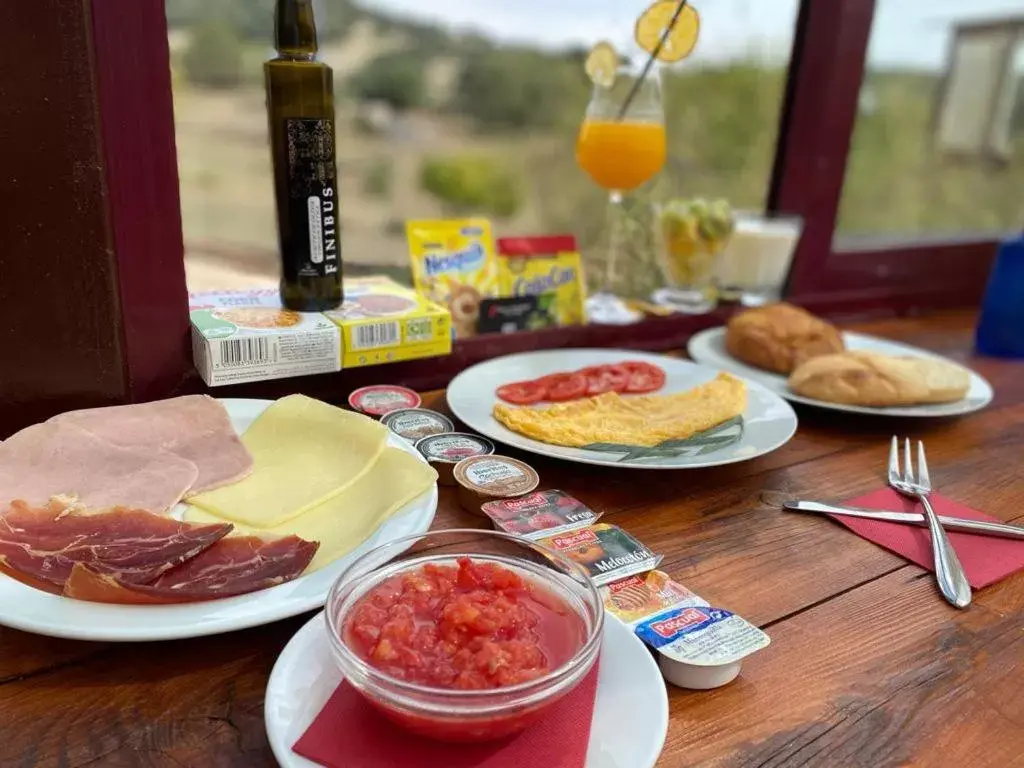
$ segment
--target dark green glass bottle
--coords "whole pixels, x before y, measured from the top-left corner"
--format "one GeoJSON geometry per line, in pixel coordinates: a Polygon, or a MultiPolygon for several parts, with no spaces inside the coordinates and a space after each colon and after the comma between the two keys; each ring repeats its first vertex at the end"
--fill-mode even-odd
{"type": "Polygon", "coordinates": [[[315,58],[318,47],[312,0],[276,0],[275,47],[279,55],[264,64],[282,272],[280,292],[284,307],[299,311],[320,311],[339,307],[343,300],[338,185],[335,152],[335,119],[332,69],[315,58]]]}

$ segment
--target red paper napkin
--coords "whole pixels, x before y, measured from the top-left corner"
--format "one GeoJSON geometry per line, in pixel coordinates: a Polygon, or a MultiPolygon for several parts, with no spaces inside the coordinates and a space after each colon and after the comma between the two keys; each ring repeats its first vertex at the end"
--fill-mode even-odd
{"type": "MultiPolygon", "coordinates": [[[[972,587],[979,589],[994,583],[1024,567],[1024,541],[958,532],[948,532],[949,537],[972,587]]],[[[934,571],[932,551],[928,529],[914,525],[856,518],[836,515],[833,519],[863,537],[929,570],[934,571]]],[[[845,502],[850,506],[872,509],[923,513],[923,508],[917,502],[886,488],[845,502]]],[[[962,505],[933,492],[928,497],[937,515],[992,522],[1004,522],[962,505]]]]}
{"type": "Polygon", "coordinates": [[[393,724],[371,706],[346,681],[342,682],[314,721],[293,748],[295,752],[328,768],[519,768],[540,764],[547,768],[582,768],[585,762],[596,694],[598,668],[597,664],[574,690],[562,699],[540,720],[518,735],[498,741],[473,744],[445,744],[414,735],[393,724]]]}

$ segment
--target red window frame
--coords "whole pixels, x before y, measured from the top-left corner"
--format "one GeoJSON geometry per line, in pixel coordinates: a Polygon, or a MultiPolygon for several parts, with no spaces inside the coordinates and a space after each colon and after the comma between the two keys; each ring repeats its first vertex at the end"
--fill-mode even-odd
{"type": "MultiPolygon", "coordinates": [[[[191,363],[166,21],[162,2],[131,0],[38,0],[34,3],[0,3],[0,71],[19,79],[7,92],[21,109],[1,127],[5,146],[36,150],[41,142],[51,142],[20,168],[24,177],[45,175],[48,184],[0,185],[0,317],[5,346],[18,368],[18,376],[0,374],[0,435],[63,408],[148,399],[202,388],[191,363]],[[51,224],[61,215],[84,225],[72,236],[51,224]],[[53,260],[54,268],[41,277],[33,265],[41,252],[53,260]],[[47,188],[68,188],[75,196],[55,201],[47,188]],[[24,67],[25,62],[52,61],[54,67],[24,67]],[[47,320],[41,324],[25,319],[42,312],[47,320]],[[68,359],[76,363],[70,371],[54,362],[68,359]]],[[[995,239],[921,242],[851,251],[835,247],[833,238],[876,0],[801,0],[769,196],[769,208],[802,215],[807,223],[789,284],[789,297],[822,314],[889,314],[978,303],[994,252],[995,239]]],[[[218,389],[217,394],[262,396],[297,390],[336,400],[354,387],[383,380],[422,388],[442,386],[465,366],[496,355],[535,348],[590,345],[660,349],[679,348],[693,332],[722,321],[727,309],[706,316],[651,319],[639,326],[567,328],[459,341],[449,358],[345,371],[341,374],[218,389]]]]}
{"type": "Polygon", "coordinates": [[[997,244],[996,237],[911,238],[869,246],[850,247],[834,238],[877,0],[803,0],[798,19],[769,207],[803,215],[806,225],[789,283],[789,295],[793,300],[842,304],[850,300],[871,301],[899,310],[975,305],[981,297],[997,244]]]}

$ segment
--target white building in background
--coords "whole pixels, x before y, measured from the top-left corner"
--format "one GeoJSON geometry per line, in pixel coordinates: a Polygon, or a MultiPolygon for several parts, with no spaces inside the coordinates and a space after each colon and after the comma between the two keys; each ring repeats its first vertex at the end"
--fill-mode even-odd
{"type": "Polygon", "coordinates": [[[950,44],[944,83],[940,90],[936,110],[934,139],[937,149],[951,155],[1008,162],[1013,156],[1013,135],[1016,128],[1015,119],[1022,112],[1016,105],[1021,97],[1021,81],[1024,76],[1024,16],[955,24],[950,44]]]}

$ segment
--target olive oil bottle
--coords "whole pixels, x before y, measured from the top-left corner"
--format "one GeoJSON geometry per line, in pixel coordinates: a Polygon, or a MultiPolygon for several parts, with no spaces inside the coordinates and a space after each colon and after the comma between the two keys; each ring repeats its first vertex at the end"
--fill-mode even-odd
{"type": "Polygon", "coordinates": [[[264,64],[282,272],[280,291],[284,307],[299,311],[319,311],[336,308],[343,302],[338,185],[335,151],[335,118],[332,69],[316,59],[318,45],[312,0],[276,0],[275,19],[275,45],[278,55],[264,64]]]}

